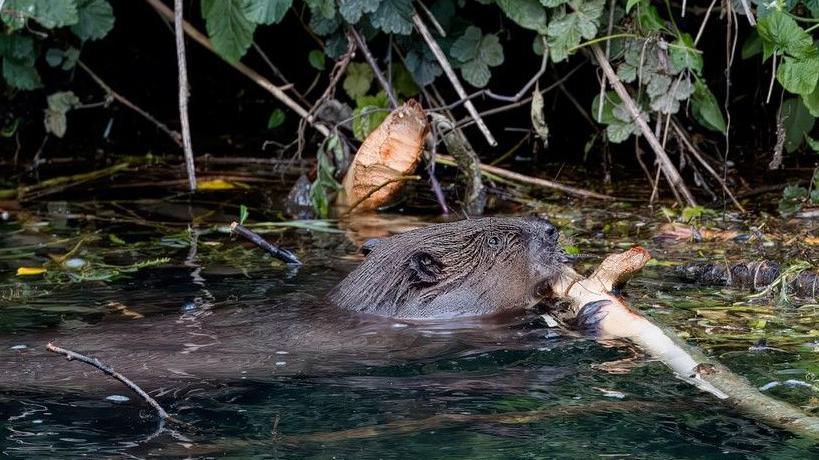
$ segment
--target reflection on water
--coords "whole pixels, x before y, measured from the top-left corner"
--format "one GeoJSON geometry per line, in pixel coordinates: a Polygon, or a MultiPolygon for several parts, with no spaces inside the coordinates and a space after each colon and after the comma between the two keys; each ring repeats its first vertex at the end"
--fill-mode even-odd
{"type": "MultiPolygon", "coordinates": [[[[12,457],[143,456],[335,458],[584,458],[600,456],[639,458],[806,458],[819,456],[819,451],[807,442],[739,415],[674,378],[661,364],[644,363],[624,375],[602,372],[597,365],[631,356],[629,350],[604,347],[586,339],[561,336],[532,317],[513,318],[502,324],[453,323],[421,324],[341,314],[324,306],[320,296],[355,265],[354,246],[349,241],[379,234],[379,223],[368,222],[348,235],[289,228],[268,237],[298,250],[307,264],[299,270],[290,270],[203,224],[192,232],[116,224],[98,228],[129,243],[125,247],[104,239],[91,244],[82,256],[92,260],[97,249],[106,262],[147,257],[170,257],[172,262],[115,280],[60,284],[6,278],[0,303],[0,413],[2,453],[12,457]],[[154,413],[125,388],[91,369],[42,352],[42,344],[52,339],[67,347],[99,357],[150,390],[169,411],[192,425],[159,428],[154,413]]],[[[661,260],[688,260],[698,255],[691,248],[654,245],[649,228],[653,218],[624,211],[549,210],[564,230],[564,241],[582,247],[581,265],[604,253],[635,243],[647,244],[661,260]],[[607,230],[600,222],[628,222],[607,230]]],[[[693,336],[714,325],[699,325],[698,321],[729,321],[716,314],[743,297],[740,293],[681,285],[662,265],[651,267],[630,287],[630,300],[667,324],[686,325],[693,336]]],[[[803,379],[814,364],[789,343],[776,351],[749,351],[746,336],[702,343],[720,354],[722,361],[761,384],[774,380],[803,379]]],[[[53,241],[10,226],[0,229],[0,249],[53,241]]],[[[0,252],[0,267],[8,270],[49,253],[41,250],[12,259],[0,252]]],[[[776,395],[804,405],[813,395],[809,389],[778,388],[776,395]]],[[[189,220],[190,207],[182,211],[152,210],[166,220],[189,220]]],[[[753,255],[774,248],[739,244],[728,249],[753,255]]],[[[387,229],[406,228],[420,222],[401,220],[388,222],[387,229]]],[[[724,246],[701,244],[697,249],[706,253],[725,251],[724,246]]],[[[70,227],[53,233],[70,240],[78,232],[70,227]]],[[[73,244],[57,242],[53,254],[65,253],[73,244]]],[[[230,215],[214,214],[214,222],[230,221],[230,215]]]]}

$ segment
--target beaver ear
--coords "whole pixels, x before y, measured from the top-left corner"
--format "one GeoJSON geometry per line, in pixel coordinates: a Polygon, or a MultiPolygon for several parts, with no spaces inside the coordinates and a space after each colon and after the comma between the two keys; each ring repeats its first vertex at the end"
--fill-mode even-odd
{"type": "Polygon", "coordinates": [[[361,253],[366,256],[375,249],[375,247],[379,245],[382,241],[382,239],[374,238],[373,239],[369,239],[363,243],[360,249],[361,253]]]}
{"type": "Polygon", "coordinates": [[[443,266],[443,265],[440,261],[430,254],[425,252],[417,252],[411,256],[409,268],[412,274],[413,281],[428,284],[435,283],[439,280],[443,266]]]}

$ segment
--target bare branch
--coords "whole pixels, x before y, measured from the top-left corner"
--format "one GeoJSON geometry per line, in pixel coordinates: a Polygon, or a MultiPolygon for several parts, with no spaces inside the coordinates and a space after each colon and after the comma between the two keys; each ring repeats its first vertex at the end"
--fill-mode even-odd
{"type": "Polygon", "coordinates": [[[179,108],[185,161],[190,190],[195,191],[197,187],[196,176],[190,131],[190,125],[188,113],[188,106],[189,88],[187,76],[183,23],[183,4],[182,0],[175,0],[174,5],[174,25],[178,67],[179,103],[179,108]]]}

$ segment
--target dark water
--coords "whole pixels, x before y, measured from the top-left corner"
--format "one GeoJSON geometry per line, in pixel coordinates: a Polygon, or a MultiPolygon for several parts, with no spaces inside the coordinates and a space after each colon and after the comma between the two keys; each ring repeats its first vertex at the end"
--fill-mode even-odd
{"type": "MultiPolygon", "coordinates": [[[[266,237],[293,249],[307,262],[301,269],[289,269],[222,233],[217,224],[233,219],[236,206],[163,200],[108,207],[96,202],[90,213],[122,218],[122,206],[131,211],[129,221],[102,222],[44,208],[33,217],[1,225],[0,234],[0,343],[30,345],[28,350],[3,350],[0,402],[0,453],[17,458],[133,457],[342,458],[817,458],[819,451],[813,444],[739,414],[676,379],[662,364],[642,361],[625,373],[605,372],[598,365],[633,356],[626,348],[609,348],[582,338],[562,337],[542,324],[529,321],[492,331],[472,324],[414,326],[344,319],[318,307],[320,296],[357,263],[353,240],[406,225],[404,219],[333,232],[337,227],[278,228],[266,237]],[[159,424],[153,411],[136,396],[82,364],[65,362],[56,355],[38,357],[43,366],[37,378],[19,379],[14,356],[32,352],[50,338],[87,345],[78,351],[112,359],[108,363],[146,385],[164,407],[189,425],[159,424]],[[70,252],[82,236],[95,235],[71,254],[96,269],[82,273],[104,278],[102,268],[167,256],[171,261],[111,279],[78,281],[53,262],[45,276],[15,277],[18,266],[41,266],[50,255],[70,252]],[[191,323],[211,325],[219,346],[190,349],[183,358],[166,353],[169,343],[191,343],[191,323]],[[151,371],[170,363],[197,368],[206,361],[212,372],[195,378],[163,375],[152,382],[151,371]],[[191,216],[201,216],[191,232],[184,226],[191,216]],[[69,381],[58,381],[65,369],[76,371],[69,381]],[[112,395],[129,397],[127,401],[105,399],[112,395]],[[393,345],[380,348],[380,339],[393,345]]],[[[802,304],[783,306],[770,301],[749,301],[745,293],[683,284],[663,262],[650,267],[629,286],[630,301],[661,322],[684,332],[736,371],[760,385],[794,378],[811,384],[816,370],[816,307],[802,304]],[[769,349],[752,348],[766,337],[769,349]]],[[[812,248],[746,240],[664,245],[651,239],[664,219],[628,208],[586,209],[568,206],[539,209],[563,227],[565,244],[581,248],[580,268],[593,265],[603,254],[637,243],[648,245],[661,262],[762,255],[816,258],[812,248]]],[[[817,394],[812,389],[779,387],[772,394],[799,405],[813,405],[817,394]]],[[[723,227],[737,227],[749,234],[748,223],[722,221],[723,227]]],[[[797,235],[806,230],[798,225],[784,230],[797,235]]]]}

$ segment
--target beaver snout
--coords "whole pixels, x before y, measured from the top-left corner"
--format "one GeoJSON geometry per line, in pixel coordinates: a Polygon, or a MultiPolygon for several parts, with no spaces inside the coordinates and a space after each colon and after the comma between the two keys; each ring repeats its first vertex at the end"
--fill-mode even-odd
{"type": "Polygon", "coordinates": [[[530,227],[530,230],[533,235],[543,239],[548,243],[555,244],[559,237],[559,232],[555,226],[546,219],[538,216],[530,216],[525,218],[526,221],[530,227]]]}

